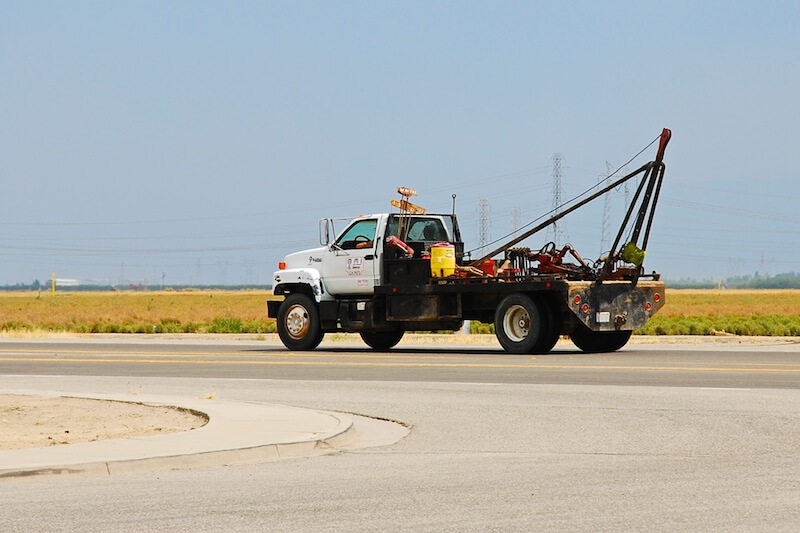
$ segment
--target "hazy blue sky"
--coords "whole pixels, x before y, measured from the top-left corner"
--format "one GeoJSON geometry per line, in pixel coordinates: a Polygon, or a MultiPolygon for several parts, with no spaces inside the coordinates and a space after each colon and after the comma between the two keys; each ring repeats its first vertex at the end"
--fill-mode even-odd
{"type": "MultiPolygon", "coordinates": [[[[317,244],[317,219],[388,210],[398,184],[417,188],[416,202],[432,210],[449,212],[454,192],[467,249],[478,246],[478,201],[485,197],[491,205],[493,238],[510,232],[514,207],[524,224],[550,209],[553,152],[563,153],[566,199],[595,184],[608,165],[621,166],[668,126],[674,134],[666,155],[667,173],[645,267],[662,271],[668,280],[800,271],[800,175],[796,161],[800,127],[800,1],[549,2],[525,1],[296,1],[292,2],[114,1],[25,2],[0,0],[0,285],[57,277],[128,283],[269,283],[276,264],[286,253],[317,244]]],[[[600,255],[603,202],[565,221],[569,240],[588,259],[600,255]]],[[[623,190],[612,197],[612,220],[620,219],[623,190]]],[[[655,146],[630,165],[634,169],[654,156],[655,146]]],[[[546,238],[540,234],[525,243],[538,248],[546,238]]]]}

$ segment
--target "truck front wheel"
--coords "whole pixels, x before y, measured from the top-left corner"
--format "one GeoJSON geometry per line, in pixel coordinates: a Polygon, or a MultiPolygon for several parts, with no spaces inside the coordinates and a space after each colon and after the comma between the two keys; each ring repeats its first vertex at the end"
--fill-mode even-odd
{"type": "Polygon", "coordinates": [[[618,350],[625,346],[631,337],[632,331],[628,330],[612,331],[592,331],[587,326],[580,325],[570,334],[570,338],[577,347],[584,352],[593,353],[613,352],[618,350]]]}
{"type": "Polygon", "coordinates": [[[402,338],[404,334],[404,330],[399,330],[372,332],[361,332],[360,335],[364,342],[373,349],[381,351],[390,349],[396,345],[402,338]]]}
{"type": "Polygon", "coordinates": [[[496,337],[505,350],[512,353],[535,353],[544,329],[548,326],[543,323],[542,314],[536,301],[528,295],[522,294],[511,294],[503,299],[496,310],[494,323],[496,337]]]}
{"type": "Polygon", "coordinates": [[[318,346],[324,335],[321,328],[318,309],[314,301],[305,294],[296,293],[288,296],[280,306],[277,319],[277,327],[280,339],[287,348],[300,351],[312,350],[318,346]]]}

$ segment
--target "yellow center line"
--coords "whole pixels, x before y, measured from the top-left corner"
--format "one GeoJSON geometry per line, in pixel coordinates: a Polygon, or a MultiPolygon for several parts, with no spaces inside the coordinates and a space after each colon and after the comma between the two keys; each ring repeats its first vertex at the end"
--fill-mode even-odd
{"type": "MultiPolygon", "coordinates": [[[[4,349],[0,349],[0,353],[13,354],[50,354],[54,356],[73,355],[120,355],[161,357],[157,359],[118,359],[102,358],[80,359],[71,358],[70,361],[83,362],[95,361],[100,362],[167,362],[162,357],[216,357],[308,359],[367,359],[363,366],[441,366],[466,367],[473,366],[493,368],[529,368],[562,369],[583,368],[633,370],[637,369],[654,370],[674,369],[679,370],[702,370],[713,371],[736,368],[740,371],[746,371],[750,366],[755,370],[768,371],[770,367],[777,367],[778,371],[800,371],[800,363],[737,362],[737,367],[715,367],[693,366],[691,362],[681,361],[680,366],[624,365],[582,363],[568,364],[543,364],[537,356],[532,356],[517,363],[403,363],[397,360],[451,360],[459,356],[455,354],[431,355],[402,353],[384,354],[369,352],[363,354],[348,352],[337,353],[323,352],[296,352],[292,351],[280,352],[256,351],[252,353],[229,352],[169,351],[160,352],[129,350],[114,350],[4,349]],[[379,360],[389,360],[393,363],[375,363],[379,360]]],[[[260,361],[206,360],[191,359],[184,361],[189,363],[230,364],[292,364],[292,362],[274,361],[260,361]]],[[[507,355],[500,351],[496,354],[483,354],[473,359],[494,361],[498,356],[507,355]]],[[[55,359],[19,358],[0,358],[0,361],[51,361],[55,359]]],[[[302,364],[317,364],[336,365],[336,361],[325,362],[309,361],[302,364]]],[[[351,361],[348,365],[357,365],[351,361]]]]}
{"type": "MultiPolygon", "coordinates": [[[[123,350],[71,350],[49,349],[0,349],[0,353],[13,354],[27,354],[90,355],[94,354],[113,355],[132,355],[171,356],[198,356],[202,357],[229,356],[249,358],[250,357],[281,357],[290,358],[294,357],[313,358],[334,358],[395,359],[399,358],[416,359],[452,359],[455,355],[416,355],[403,353],[391,354],[378,354],[369,352],[361,354],[348,352],[339,354],[333,354],[329,352],[273,352],[256,350],[251,353],[233,352],[166,351],[159,352],[149,351],[123,350]]],[[[495,356],[486,355],[487,358],[495,356]]]]}
{"type": "Polygon", "coordinates": [[[124,363],[129,364],[138,363],[172,365],[188,364],[205,365],[247,365],[270,366],[306,366],[395,367],[440,368],[493,368],[500,369],[507,368],[537,370],[599,370],[666,371],[728,372],[739,373],[800,373],[800,368],[770,368],[724,367],[665,366],[597,365],[552,365],[525,363],[453,363],[395,362],[334,361],[296,361],[276,360],[268,361],[208,359],[158,359],[92,358],[56,358],[0,357],[0,362],[36,362],[59,363],[124,363]]]}

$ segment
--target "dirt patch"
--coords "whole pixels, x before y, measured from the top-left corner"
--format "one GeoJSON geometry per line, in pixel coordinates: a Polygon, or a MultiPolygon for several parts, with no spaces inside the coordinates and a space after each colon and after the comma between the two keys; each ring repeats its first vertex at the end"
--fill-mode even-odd
{"type": "Polygon", "coordinates": [[[146,405],[141,403],[66,397],[47,397],[0,394],[0,450],[8,450],[69,444],[119,438],[127,438],[187,431],[201,427],[209,421],[204,415],[176,407],[146,405]]]}

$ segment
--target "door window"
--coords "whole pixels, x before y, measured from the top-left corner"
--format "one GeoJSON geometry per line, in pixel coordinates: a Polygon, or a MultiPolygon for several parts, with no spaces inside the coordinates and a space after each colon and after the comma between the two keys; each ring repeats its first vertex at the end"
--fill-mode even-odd
{"type": "Polygon", "coordinates": [[[359,220],[354,223],[342,233],[335,243],[337,247],[346,250],[350,249],[371,248],[376,234],[377,222],[376,218],[375,219],[359,220]]]}

